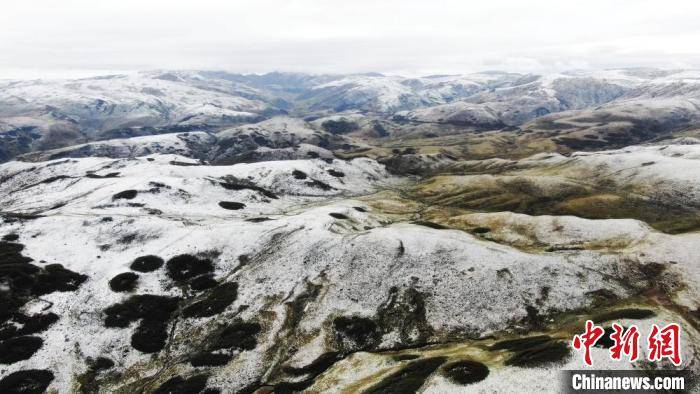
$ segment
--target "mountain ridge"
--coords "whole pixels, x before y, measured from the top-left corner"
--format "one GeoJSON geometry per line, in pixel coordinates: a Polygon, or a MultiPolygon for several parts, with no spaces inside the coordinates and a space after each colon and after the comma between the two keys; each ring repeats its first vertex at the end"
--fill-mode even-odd
{"type": "Polygon", "coordinates": [[[432,123],[457,127],[465,131],[496,130],[504,127],[539,126],[536,120],[557,114],[576,115],[576,111],[594,111],[600,106],[618,111],[615,106],[634,100],[633,104],[652,109],[661,96],[670,100],[660,111],[672,111],[684,102],[694,105],[688,125],[696,125],[700,104],[700,73],[693,71],[655,71],[611,70],[599,72],[575,72],[549,75],[519,74],[500,72],[410,78],[377,74],[331,75],[315,75],[299,73],[238,74],[210,71],[167,71],[163,70],[67,80],[0,81],[0,137],[3,141],[0,160],[6,161],[19,154],[100,140],[185,131],[215,131],[242,124],[259,122],[274,116],[285,115],[307,119],[359,113],[382,122],[432,123]]]}

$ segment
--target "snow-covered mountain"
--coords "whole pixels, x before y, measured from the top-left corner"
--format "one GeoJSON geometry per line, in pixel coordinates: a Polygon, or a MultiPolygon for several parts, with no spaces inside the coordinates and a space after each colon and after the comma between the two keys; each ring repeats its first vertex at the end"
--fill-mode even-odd
{"type": "Polygon", "coordinates": [[[0,155],[6,159],[18,153],[55,148],[95,140],[155,134],[169,131],[206,130],[222,126],[259,120],[267,113],[274,110],[265,100],[261,93],[250,87],[229,81],[204,78],[196,73],[150,72],[130,75],[119,75],[67,81],[18,81],[0,82],[0,131],[3,144],[0,155]]]}
{"type": "Polygon", "coordinates": [[[244,162],[251,162],[316,158],[330,159],[334,157],[332,149],[352,149],[354,141],[312,126],[300,119],[281,116],[255,123],[224,129],[217,133],[203,132],[187,132],[97,141],[60,148],[30,153],[19,156],[19,160],[36,162],[64,158],[97,157],[122,158],[132,158],[155,154],[175,154],[217,165],[244,162]]]}
{"type": "Polygon", "coordinates": [[[399,115],[414,121],[463,125],[490,130],[507,126],[516,126],[538,117],[557,112],[593,107],[610,102],[624,95],[631,87],[630,79],[622,81],[615,79],[609,80],[605,74],[594,76],[577,74],[567,75],[524,75],[508,83],[491,89],[483,89],[448,104],[438,105],[406,112],[400,112],[399,115]]]}
{"type": "Polygon", "coordinates": [[[697,124],[697,83],[700,73],[692,71],[613,70],[602,72],[584,72],[550,75],[526,75],[496,72],[463,75],[410,78],[377,74],[347,75],[315,75],[275,73],[263,75],[240,75],[221,72],[177,71],[158,71],[72,80],[0,81],[0,160],[7,160],[19,154],[100,140],[187,131],[216,131],[285,114],[308,119],[338,115],[362,114],[371,117],[374,122],[390,122],[391,133],[367,131],[365,135],[401,134],[404,130],[424,123],[467,130],[493,130],[516,127],[544,130],[560,127],[581,129],[581,134],[602,134],[601,140],[606,141],[605,132],[597,129],[596,125],[618,115],[632,122],[645,122],[644,111],[672,119],[660,122],[655,132],[673,130],[697,124]]]}

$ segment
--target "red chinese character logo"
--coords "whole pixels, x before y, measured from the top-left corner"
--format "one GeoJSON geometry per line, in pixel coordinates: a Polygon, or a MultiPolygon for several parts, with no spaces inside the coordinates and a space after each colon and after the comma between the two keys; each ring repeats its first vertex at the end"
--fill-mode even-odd
{"type": "Polygon", "coordinates": [[[614,360],[621,360],[622,353],[623,354],[628,357],[630,362],[636,361],[638,358],[638,351],[639,333],[637,327],[633,325],[625,331],[623,327],[613,322],[612,327],[614,332],[609,335],[614,344],[610,349],[611,358],[614,360]]]}
{"type": "Polygon", "coordinates": [[[604,333],[604,329],[598,326],[595,326],[591,320],[586,321],[586,328],[583,334],[574,336],[572,345],[574,349],[579,350],[584,347],[584,361],[586,365],[591,366],[592,364],[590,348],[595,345],[598,340],[604,333]]]}
{"type": "Polygon", "coordinates": [[[677,366],[681,364],[680,345],[680,327],[678,324],[672,323],[661,329],[655,324],[652,325],[652,329],[648,339],[648,348],[649,352],[648,357],[648,361],[658,361],[664,358],[668,358],[673,364],[677,366]]]}

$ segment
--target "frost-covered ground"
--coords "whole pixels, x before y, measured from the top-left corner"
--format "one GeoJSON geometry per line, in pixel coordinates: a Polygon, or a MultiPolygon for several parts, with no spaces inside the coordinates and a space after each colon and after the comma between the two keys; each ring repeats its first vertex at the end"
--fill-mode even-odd
{"type": "MultiPolygon", "coordinates": [[[[173,386],[193,392],[283,392],[296,391],[455,392],[467,389],[477,392],[509,391],[526,381],[547,390],[559,369],[580,366],[580,357],[567,344],[588,317],[604,325],[618,321],[646,325],[676,320],[683,325],[683,367],[698,373],[697,309],[700,304],[700,272],[696,252],[700,237],[696,232],[670,235],[635,219],[587,219],[565,216],[458,211],[436,224],[425,209],[397,215],[405,201],[398,196],[390,213],[383,196],[392,192],[408,198],[416,192],[407,179],[391,175],[373,159],[306,159],[214,166],[171,153],[122,158],[89,157],[0,164],[0,252],[1,264],[0,388],[27,382],[59,392],[170,392],[173,386]],[[502,341],[536,335],[544,337],[515,346],[502,341]],[[465,383],[463,372],[480,377],[465,383]]],[[[549,187],[537,165],[573,177],[603,168],[623,189],[644,188],[687,204],[695,202],[697,146],[670,145],[560,157],[536,157],[516,163],[496,162],[481,164],[527,172],[537,187],[549,187]]],[[[284,126],[300,138],[315,138],[301,122],[284,126]]],[[[256,134],[255,126],[229,131],[230,135],[256,134]]],[[[615,369],[598,349],[595,360],[615,369]]],[[[430,195],[422,195],[414,204],[425,204],[430,195]]]]}

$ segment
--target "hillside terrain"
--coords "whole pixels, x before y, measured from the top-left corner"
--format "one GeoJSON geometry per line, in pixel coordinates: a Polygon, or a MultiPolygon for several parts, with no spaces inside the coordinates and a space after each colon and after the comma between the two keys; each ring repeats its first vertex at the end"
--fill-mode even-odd
{"type": "Polygon", "coordinates": [[[206,71],[157,71],[65,81],[0,81],[0,320],[0,392],[41,393],[385,393],[514,392],[526,387],[539,392],[559,392],[560,370],[584,368],[582,356],[571,348],[571,340],[590,319],[607,329],[592,355],[597,369],[684,369],[694,390],[700,376],[700,128],[700,72],[638,69],[528,76],[502,72],[415,78],[378,75],[235,74],[206,71]],[[644,334],[655,324],[679,323],[682,330],[682,364],[614,361],[609,356],[611,324],[636,325],[644,334]]]}

